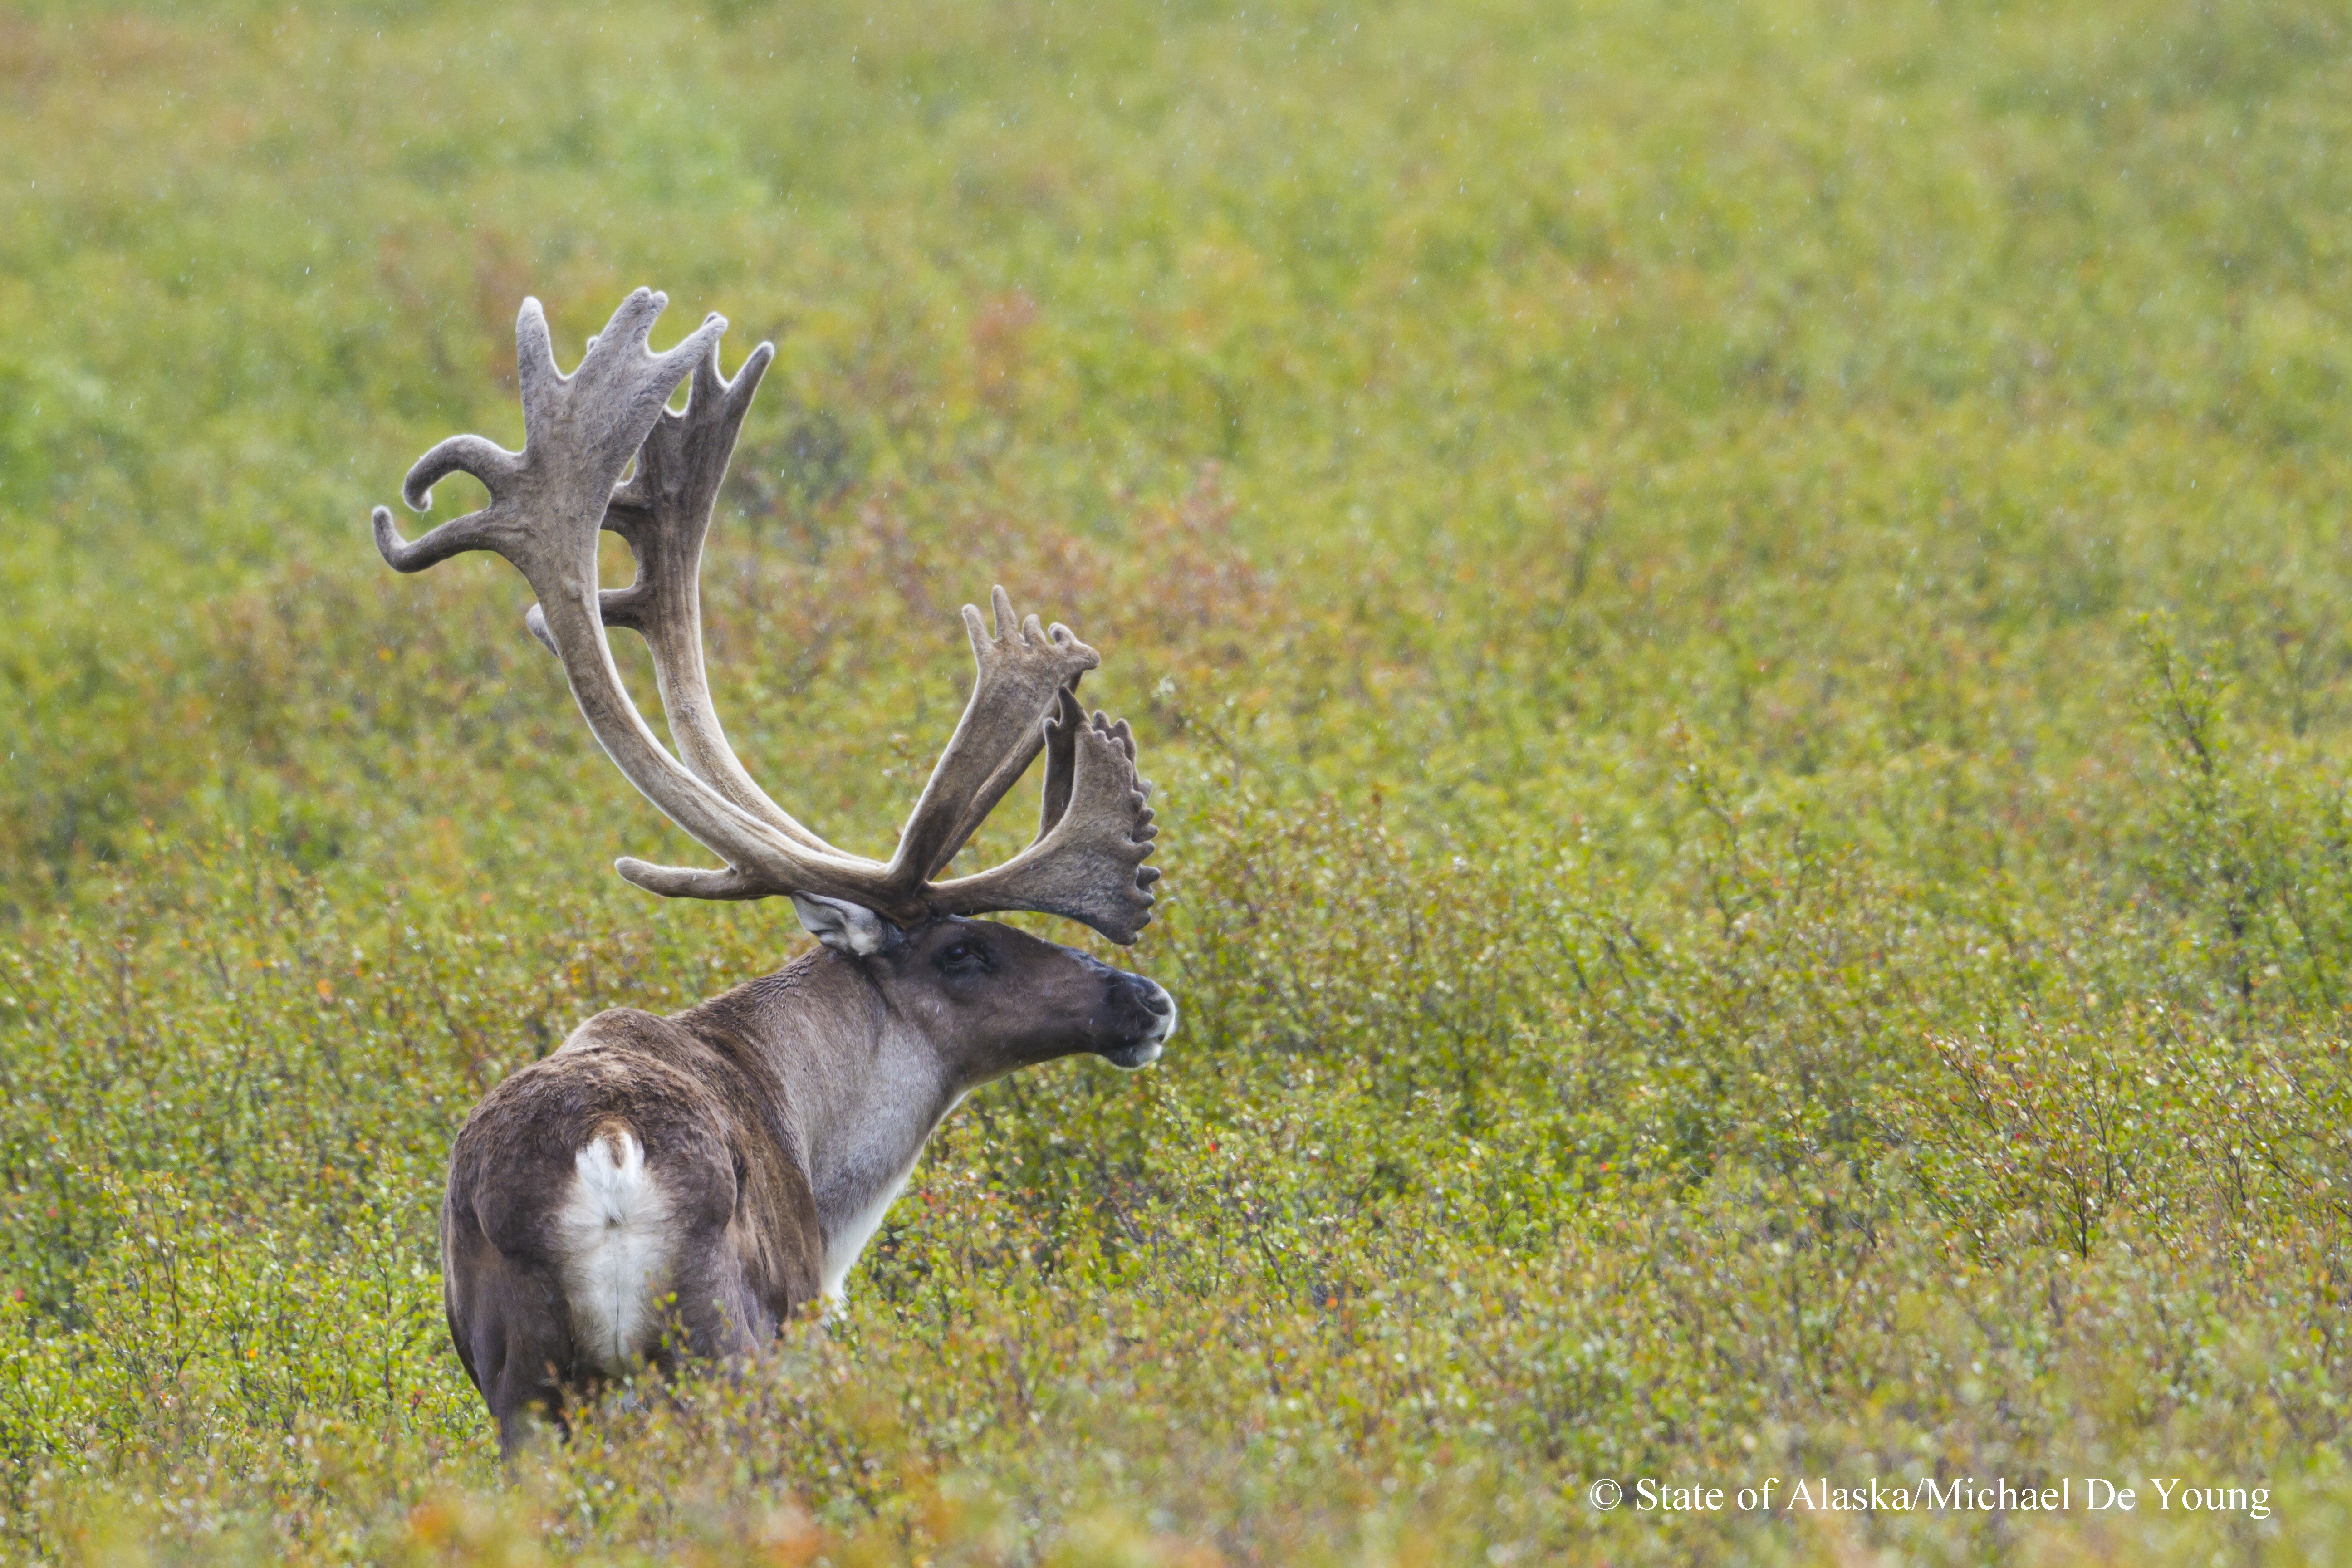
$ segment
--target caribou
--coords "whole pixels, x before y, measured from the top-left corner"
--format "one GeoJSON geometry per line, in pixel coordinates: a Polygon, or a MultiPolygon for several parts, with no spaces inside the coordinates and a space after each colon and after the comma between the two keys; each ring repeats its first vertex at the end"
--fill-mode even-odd
{"type": "Polygon", "coordinates": [[[440,1220],[449,1333],[511,1457],[541,1421],[565,1432],[570,1404],[640,1370],[753,1352],[797,1313],[840,1304],[845,1279],[943,1119],[972,1089],[1023,1068],[1086,1052],[1130,1069],[1155,1061],[1177,1025],[1175,1004],[1158,984],[979,914],[1028,910],[1072,919],[1126,946],[1151,918],[1155,827],[1129,726],[1080,709],[1076,688],[1100,656],[1065,626],[1018,616],[1000,586],[989,618],[963,608],[977,671],[968,704],[886,862],[836,849],[769,798],[738,761],[711,708],[701,643],[698,568],[716,500],[772,345],[761,343],[730,381],[721,374],[718,314],[665,353],[649,346],[666,296],[642,288],[626,298],[568,377],[558,370],[541,304],[526,299],[516,329],[525,442],[518,453],[467,434],[433,447],[405,476],[403,500],[423,512],[438,480],[463,472],[487,488],[488,504],[408,542],[384,506],[372,513],[376,546],[394,570],[413,574],[469,550],[501,554],[535,592],[527,628],[557,657],[589,730],[625,778],[722,865],[676,868],[624,857],[614,868],[635,886],[671,899],[788,899],[816,944],[778,971],[668,1017],[625,1007],[600,1013],[485,1096],[455,1138],[440,1220]],[[1042,820],[1027,848],[977,874],[943,878],[959,850],[1043,753],[1042,820]],[[676,755],[646,726],[614,664],[606,628],[628,627],[646,640],[676,755]],[[630,587],[599,589],[597,534],[617,532],[635,559],[630,587]]]}

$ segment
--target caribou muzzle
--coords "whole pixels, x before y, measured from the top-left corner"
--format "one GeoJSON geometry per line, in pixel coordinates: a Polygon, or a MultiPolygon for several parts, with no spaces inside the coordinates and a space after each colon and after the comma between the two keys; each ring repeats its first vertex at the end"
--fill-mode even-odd
{"type": "Polygon", "coordinates": [[[1180,1014],[1172,998],[1165,989],[1149,978],[1112,969],[1107,999],[1115,1033],[1124,1037],[1118,1043],[1103,1047],[1099,1053],[1110,1064],[1123,1069],[1138,1069],[1157,1060],[1177,1027],[1180,1014]]]}

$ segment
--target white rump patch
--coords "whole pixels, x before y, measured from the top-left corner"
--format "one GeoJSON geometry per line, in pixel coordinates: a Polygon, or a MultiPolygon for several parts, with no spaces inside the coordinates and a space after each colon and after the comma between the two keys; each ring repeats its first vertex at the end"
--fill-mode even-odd
{"type": "Polygon", "coordinates": [[[555,1217],[555,1237],[571,1308],[577,1349],[583,1359],[608,1374],[620,1375],[633,1369],[655,1342],[660,1328],[653,1303],[666,1284],[671,1260],[667,1203],[649,1171],[639,1141],[625,1128],[606,1127],[575,1154],[576,1181],[555,1217]]]}

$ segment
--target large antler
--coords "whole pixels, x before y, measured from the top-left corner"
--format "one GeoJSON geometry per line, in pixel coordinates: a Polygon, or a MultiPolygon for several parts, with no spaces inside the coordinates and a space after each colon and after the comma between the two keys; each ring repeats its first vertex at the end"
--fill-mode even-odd
{"type": "MultiPolygon", "coordinates": [[[[688,408],[684,414],[662,411],[639,450],[635,473],[611,495],[601,526],[625,538],[638,563],[637,580],[627,588],[599,593],[603,624],[636,630],[652,649],[660,696],[673,740],[688,769],[736,805],[815,850],[839,854],[770,799],[740,766],[725,737],[709,699],[701,650],[698,574],[704,540],[740,424],[774,352],[772,343],[760,343],[730,384],[719,374],[717,340],[694,367],[688,408]]],[[[541,609],[535,604],[526,615],[528,628],[551,651],[557,651],[541,609]]]]}
{"type": "Polygon", "coordinates": [[[773,350],[762,343],[730,384],[720,375],[717,346],[726,322],[715,314],[677,347],[655,356],[646,344],[666,297],[639,289],[621,307],[570,378],[556,372],[540,305],[527,300],[517,326],[527,442],[519,455],[471,435],[442,442],[411,470],[402,493],[416,510],[429,506],[431,485],[452,471],[470,472],[491,489],[490,505],[407,543],[384,508],[373,512],[378,547],[395,570],[415,572],[465,550],[491,549],[517,565],[539,596],[530,628],[559,656],[589,727],[626,777],[684,830],[729,863],[708,872],[619,861],[623,877],[663,896],[734,899],[813,892],[861,903],[904,925],[930,915],[1024,909],[1080,919],[1117,942],[1131,942],[1150,915],[1152,817],[1125,723],[1083,720],[1073,690],[1100,658],[1063,626],[1018,620],[1002,588],[993,592],[994,634],[971,605],[963,611],[979,668],[971,701],[887,865],[835,850],[769,799],[735,759],[710,704],[700,647],[698,576],[702,545],[740,426],[773,350]],[[1015,858],[975,877],[931,882],[1043,748],[1049,749],[1045,814],[1036,841],[1015,858]],[[629,626],[646,638],[682,767],[647,730],[621,681],[603,634],[605,625],[629,626]],[[594,539],[599,527],[621,533],[638,562],[638,578],[628,589],[597,592],[594,539]],[[667,399],[691,365],[694,384],[684,413],[667,413],[667,399]],[[638,463],[627,484],[618,482],[632,453],[638,463]]]}

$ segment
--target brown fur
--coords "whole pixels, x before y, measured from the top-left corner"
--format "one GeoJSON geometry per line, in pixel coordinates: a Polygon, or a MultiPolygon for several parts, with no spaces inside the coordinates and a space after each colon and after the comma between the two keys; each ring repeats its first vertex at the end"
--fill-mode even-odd
{"type": "Polygon", "coordinates": [[[992,922],[945,919],[900,935],[889,951],[864,958],[820,947],[785,968],[668,1019],[622,1008],[591,1017],[552,1054],[499,1084],[469,1117],[454,1144],[442,1222],[446,1306],[458,1353],[499,1422],[509,1453],[539,1410],[562,1426],[566,1398],[593,1391],[602,1378],[576,1350],[554,1221],[574,1186],[577,1152],[608,1127],[633,1132],[668,1205],[674,1263],[664,1315],[671,1330],[652,1360],[665,1369],[681,1356],[722,1357],[756,1350],[822,1292],[829,1218],[835,1225],[911,1162],[930,1131],[964,1091],[1020,1067],[1086,1050],[1129,1060],[1173,1027],[1172,1009],[1157,987],[1070,950],[992,922]]]}

